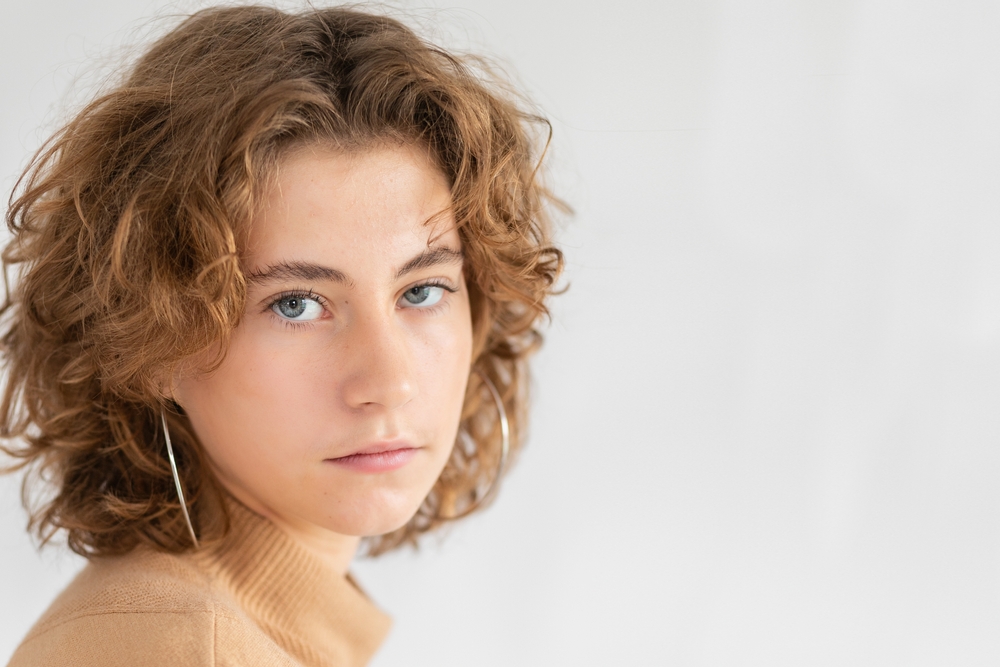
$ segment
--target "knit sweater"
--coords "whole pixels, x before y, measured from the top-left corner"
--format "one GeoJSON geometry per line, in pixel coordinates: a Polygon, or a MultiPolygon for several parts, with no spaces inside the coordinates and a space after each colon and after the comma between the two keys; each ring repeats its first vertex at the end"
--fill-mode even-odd
{"type": "Polygon", "coordinates": [[[388,632],[390,622],[350,580],[331,571],[322,561],[262,517],[233,501],[229,503],[232,529],[220,545],[177,556],[142,547],[124,556],[94,558],[34,625],[13,656],[8,667],[140,667],[146,665],[188,667],[268,666],[352,667],[366,664],[388,632]]]}

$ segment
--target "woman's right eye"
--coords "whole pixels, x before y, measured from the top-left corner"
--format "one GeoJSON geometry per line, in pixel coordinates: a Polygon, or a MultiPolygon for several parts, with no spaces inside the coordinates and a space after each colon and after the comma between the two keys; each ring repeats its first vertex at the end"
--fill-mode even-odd
{"type": "Polygon", "coordinates": [[[296,322],[305,322],[319,319],[323,312],[323,306],[314,298],[303,295],[291,295],[277,299],[271,306],[272,311],[285,320],[296,322]]]}

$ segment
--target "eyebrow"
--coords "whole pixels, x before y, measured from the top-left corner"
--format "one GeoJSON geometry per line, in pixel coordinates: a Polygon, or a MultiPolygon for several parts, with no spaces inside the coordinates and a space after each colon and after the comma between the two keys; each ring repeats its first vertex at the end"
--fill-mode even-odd
{"type": "Polygon", "coordinates": [[[293,279],[298,279],[312,281],[319,280],[340,283],[352,288],[353,282],[344,273],[336,269],[308,262],[281,262],[267,266],[263,269],[251,272],[247,276],[247,284],[256,284],[293,279]]]}
{"type": "Polygon", "coordinates": [[[397,280],[409,273],[420,269],[444,264],[463,263],[464,257],[463,253],[446,247],[437,247],[432,249],[424,251],[403,265],[397,272],[395,278],[397,280]]]}
{"type": "MultiPolygon", "coordinates": [[[[349,287],[354,287],[354,281],[343,272],[334,268],[308,262],[287,262],[283,261],[252,272],[247,275],[248,284],[257,284],[292,279],[296,279],[312,281],[319,280],[339,283],[349,287]]],[[[464,262],[463,252],[444,247],[438,247],[424,251],[404,264],[394,275],[397,280],[414,271],[433,266],[464,262]]]]}

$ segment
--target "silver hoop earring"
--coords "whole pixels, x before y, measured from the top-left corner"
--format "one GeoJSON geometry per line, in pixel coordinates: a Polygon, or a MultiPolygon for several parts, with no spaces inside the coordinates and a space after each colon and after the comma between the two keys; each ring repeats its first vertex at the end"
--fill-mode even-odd
{"type": "Polygon", "coordinates": [[[506,412],[501,396],[493,383],[483,372],[475,370],[489,391],[496,405],[501,433],[501,456],[493,480],[485,493],[474,501],[473,504],[458,514],[447,518],[451,520],[462,518],[470,514],[494,495],[505,470],[509,454],[509,424],[506,412]]]}
{"type": "Polygon", "coordinates": [[[192,525],[185,498],[179,476],[174,454],[171,440],[164,411],[161,408],[161,419],[163,431],[166,442],[168,457],[176,489],[180,502],[182,512],[195,548],[199,548],[199,543],[192,525]]]}
{"type": "Polygon", "coordinates": [[[501,456],[495,476],[490,486],[484,495],[483,500],[489,497],[494,493],[503,474],[506,466],[509,453],[509,424],[504,405],[501,397],[497,389],[490,379],[483,372],[476,370],[477,373],[483,381],[492,396],[497,408],[501,432],[501,456]]]}

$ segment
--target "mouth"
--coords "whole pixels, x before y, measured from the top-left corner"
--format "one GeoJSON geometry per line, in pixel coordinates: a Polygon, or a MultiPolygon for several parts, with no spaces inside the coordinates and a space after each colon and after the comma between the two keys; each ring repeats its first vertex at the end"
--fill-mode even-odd
{"type": "Polygon", "coordinates": [[[420,449],[399,441],[392,443],[381,443],[364,448],[351,454],[336,458],[326,459],[324,461],[355,472],[370,473],[388,472],[404,467],[417,453],[420,449]]]}

